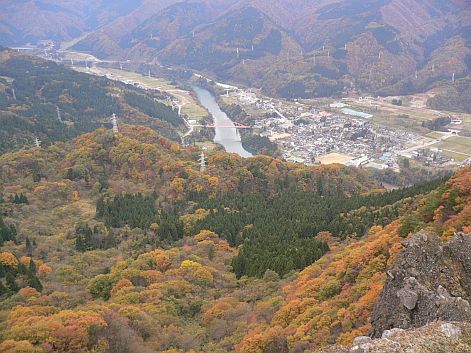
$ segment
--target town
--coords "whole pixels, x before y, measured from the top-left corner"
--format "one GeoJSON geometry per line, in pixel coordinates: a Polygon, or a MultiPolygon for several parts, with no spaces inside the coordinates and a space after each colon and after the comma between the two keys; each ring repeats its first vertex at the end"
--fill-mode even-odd
{"type": "MultiPolygon", "coordinates": [[[[284,159],[309,165],[339,163],[351,166],[362,166],[380,169],[390,168],[399,170],[399,158],[404,157],[414,159],[426,166],[446,168],[470,163],[471,159],[456,161],[451,157],[441,154],[441,150],[432,146],[456,135],[456,131],[439,134],[433,138],[403,129],[397,129],[372,123],[371,119],[372,115],[348,108],[350,99],[345,98],[341,101],[329,104],[330,111],[298,101],[287,101],[265,97],[252,89],[246,90],[226,85],[223,100],[238,104],[258,117],[252,124],[255,133],[267,137],[280,147],[284,159]]],[[[363,97],[359,100],[373,100],[373,97],[363,97]]]]}

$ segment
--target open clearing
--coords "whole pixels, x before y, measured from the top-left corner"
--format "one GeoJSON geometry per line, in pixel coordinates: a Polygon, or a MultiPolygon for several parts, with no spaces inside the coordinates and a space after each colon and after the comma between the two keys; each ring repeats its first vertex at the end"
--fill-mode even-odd
{"type": "Polygon", "coordinates": [[[431,146],[442,150],[445,155],[447,152],[451,153],[456,160],[464,160],[471,157],[471,138],[458,136],[453,136],[444,141],[438,143],[431,146]],[[458,159],[454,157],[459,154],[458,159]]]}
{"type": "Polygon", "coordinates": [[[425,136],[433,139],[439,139],[444,138],[442,137],[446,134],[445,133],[439,132],[435,132],[437,131],[429,133],[425,136]]]}
{"type": "Polygon", "coordinates": [[[335,153],[331,153],[317,157],[316,158],[317,161],[324,165],[337,163],[342,164],[346,163],[352,160],[354,158],[350,156],[345,154],[337,153],[333,152],[335,153]]]}
{"type": "Polygon", "coordinates": [[[454,152],[442,150],[441,153],[443,155],[452,158],[456,162],[462,162],[466,160],[471,157],[463,154],[459,154],[454,152]]]}

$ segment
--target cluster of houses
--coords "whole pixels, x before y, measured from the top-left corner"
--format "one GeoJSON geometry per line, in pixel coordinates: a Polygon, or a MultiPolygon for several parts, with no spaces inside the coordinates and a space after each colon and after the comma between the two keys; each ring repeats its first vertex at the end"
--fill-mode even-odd
{"type": "Polygon", "coordinates": [[[437,148],[433,147],[429,149],[422,149],[412,152],[413,158],[421,162],[425,165],[435,167],[441,167],[447,164],[453,163],[453,159],[440,153],[441,151],[437,148]]]}
{"type": "Polygon", "coordinates": [[[257,96],[254,92],[239,89],[234,93],[242,106],[248,105],[253,109],[262,110],[264,114],[254,123],[253,127],[260,135],[265,136],[279,145],[286,160],[308,164],[331,163],[341,163],[354,166],[366,166],[380,169],[391,168],[398,168],[398,152],[408,147],[409,142],[420,138],[416,134],[399,130],[373,125],[370,121],[371,115],[345,108],[349,106],[344,101],[332,104],[331,108],[341,109],[342,114],[336,114],[320,110],[315,107],[299,103],[289,104],[284,104],[280,101],[257,96]],[[336,158],[323,158],[332,156],[336,158]]]}

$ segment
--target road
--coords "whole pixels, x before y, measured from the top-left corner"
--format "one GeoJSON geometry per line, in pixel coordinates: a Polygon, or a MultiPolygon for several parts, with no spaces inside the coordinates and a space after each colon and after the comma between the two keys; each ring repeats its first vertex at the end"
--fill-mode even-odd
{"type": "MultiPolygon", "coordinates": [[[[441,138],[437,139],[433,139],[432,141],[412,147],[398,152],[398,155],[400,155],[404,157],[411,158],[413,157],[412,153],[415,151],[434,145],[439,142],[443,141],[453,136],[455,136],[451,133],[444,133],[444,134],[441,138]]],[[[454,151],[449,151],[452,152],[456,152],[454,151]]]]}

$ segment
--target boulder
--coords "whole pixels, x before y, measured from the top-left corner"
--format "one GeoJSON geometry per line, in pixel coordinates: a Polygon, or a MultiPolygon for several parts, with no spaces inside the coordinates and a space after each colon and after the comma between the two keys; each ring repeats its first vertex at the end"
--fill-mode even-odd
{"type": "Polygon", "coordinates": [[[462,333],[461,329],[457,326],[451,323],[443,323],[440,327],[441,330],[444,335],[448,338],[449,338],[453,340],[457,340],[461,337],[462,333]]]}

